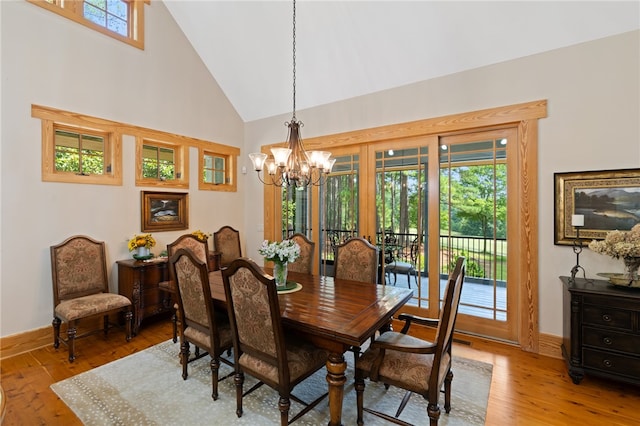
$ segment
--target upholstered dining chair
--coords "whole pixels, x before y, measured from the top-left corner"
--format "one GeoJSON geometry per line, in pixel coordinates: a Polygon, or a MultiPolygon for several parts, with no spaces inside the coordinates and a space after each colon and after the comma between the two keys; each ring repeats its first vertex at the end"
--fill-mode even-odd
{"type": "Polygon", "coordinates": [[[357,404],[357,425],[363,425],[363,410],[397,424],[408,424],[398,419],[412,393],[417,393],[428,401],[427,413],[430,420],[430,426],[437,426],[440,415],[439,396],[444,384],[444,406],[447,413],[451,411],[452,355],[452,346],[453,334],[465,272],[465,258],[459,256],[447,283],[439,319],[428,319],[402,313],[397,319],[404,320],[405,324],[400,332],[389,331],[380,335],[357,360],[355,370],[355,384],[357,404]],[[402,388],[407,392],[394,416],[363,407],[364,381],[368,377],[372,381],[402,388]],[[407,333],[412,323],[437,327],[436,334],[434,342],[425,341],[411,336],[407,333]]]}
{"type": "Polygon", "coordinates": [[[242,255],[239,231],[230,226],[227,225],[222,227],[217,231],[213,233],[214,249],[221,254],[220,261],[220,267],[223,268],[229,265],[233,260],[242,256],[242,255]]]}
{"type": "Polygon", "coordinates": [[[336,247],[334,267],[334,278],[364,282],[368,282],[374,284],[378,284],[378,273],[379,249],[364,238],[358,237],[353,237],[336,247]]]}
{"type": "Polygon", "coordinates": [[[109,320],[111,314],[122,313],[125,321],[126,331],[126,341],[130,341],[132,334],[132,303],[127,297],[109,292],[105,248],[105,243],[83,235],[75,235],[58,244],[50,247],[54,304],[53,315],[54,348],[58,348],[61,340],[68,348],[68,358],[71,363],[75,360],[75,339],[100,331],[96,330],[89,331],[81,335],[77,335],[77,325],[80,320],[101,315],[103,316],[103,329],[105,337],[110,329],[118,324],[109,320]],[[67,339],[60,337],[61,322],[67,323],[67,339]]]}
{"type": "Polygon", "coordinates": [[[197,258],[191,250],[180,248],[169,258],[169,267],[175,280],[180,318],[180,353],[183,379],[186,380],[188,376],[188,365],[190,353],[190,343],[206,350],[211,358],[210,364],[212,375],[212,396],[213,400],[218,400],[218,375],[221,361],[233,367],[233,363],[222,357],[223,352],[231,349],[233,345],[230,326],[227,315],[223,312],[217,313],[212,302],[208,271],[206,263],[197,258]]]}
{"type": "MultiPolygon", "coordinates": [[[[208,240],[202,241],[192,234],[184,234],[171,243],[167,244],[167,254],[169,258],[181,248],[186,248],[192,251],[197,259],[209,266],[209,255],[208,240]]],[[[173,330],[173,342],[177,342],[177,335],[179,319],[178,318],[178,307],[176,302],[173,307],[174,308],[174,312],[172,316],[173,330]]],[[[169,286],[174,285],[175,287],[175,281],[171,274],[169,275],[170,281],[160,283],[158,287],[169,292],[175,294],[176,290],[175,288],[169,288],[169,286]]]]}
{"type": "MultiPolygon", "coordinates": [[[[334,277],[338,279],[344,279],[369,283],[374,284],[378,284],[379,250],[377,246],[371,244],[367,239],[359,237],[353,237],[336,246],[334,265],[334,277]]],[[[354,353],[354,357],[356,361],[360,354],[361,348],[357,346],[353,346],[349,349],[354,353]]],[[[381,333],[390,328],[390,323],[378,331],[381,333]]]]}
{"type": "Polygon", "coordinates": [[[315,251],[315,242],[311,241],[307,236],[301,233],[295,233],[289,238],[298,244],[300,248],[300,256],[295,261],[288,264],[288,270],[290,271],[308,274],[312,274],[313,270],[313,259],[315,251]]]}
{"type": "MultiPolygon", "coordinates": [[[[328,353],[305,340],[292,334],[285,334],[283,330],[277,292],[274,278],[264,273],[254,261],[246,258],[237,258],[226,269],[222,269],[223,280],[234,345],[235,378],[237,406],[236,413],[238,417],[242,416],[243,385],[245,372],[278,391],[280,397],[278,405],[280,410],[281,424],[283,426],[293,422],[319,403],[327,394],[323,395],[308,405],[292,394],[294,387],[326,364],[328,353]],[[306,406],[289,422],[290,398],[306,406]]],[[[245,393],[250,393],[255,387],[245,393]]]]}

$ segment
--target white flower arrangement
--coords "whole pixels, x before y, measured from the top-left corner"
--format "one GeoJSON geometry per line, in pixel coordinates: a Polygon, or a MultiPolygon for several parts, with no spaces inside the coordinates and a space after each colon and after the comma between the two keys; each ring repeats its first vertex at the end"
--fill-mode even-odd
{"type": "Polygon", "coordinates": [[[285,240],[281,242],[271,242],[267,240],[264,240],[258,251],[266,260],[281,264],[293,262],[300,256],[300,247],[295,241],[289,240],[285,240]]]}
{"type": "Polygon", "coordinates": [[[640,257],[640,223],[634,226],[630,231],[611,231],[607,233],[604,240],[599,241],[593,240],[588,246],[592,251],[610,256],[616,259],[623,258],[627,258],[640,257]]]}

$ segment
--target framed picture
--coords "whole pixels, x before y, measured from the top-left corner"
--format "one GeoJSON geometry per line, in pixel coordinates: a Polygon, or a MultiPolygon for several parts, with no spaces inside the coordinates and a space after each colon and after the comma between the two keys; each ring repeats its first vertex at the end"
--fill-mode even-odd
{"type": "Polygon", "coordinates": [[[188,193],[157,192],[147,191],[141,191],[141,228],[142,232],[157,232],[164,231],[183,230],[188,228],[188,193]]]}
{"type": "Polygon", "coordinates": [[[580,229],[580,236],[581,244],[585,246],[592,240],[604,239],[606,233],[612,230],[629,230],[636,224],[640,222],[640,169],[624,169],[620,170],[612,170],[560,173],[554,173],[555,193],[555,245],[573,245],[577,235],[576,229],[572,224],[572,215],[582,215],[584,225],[580,229]]]}

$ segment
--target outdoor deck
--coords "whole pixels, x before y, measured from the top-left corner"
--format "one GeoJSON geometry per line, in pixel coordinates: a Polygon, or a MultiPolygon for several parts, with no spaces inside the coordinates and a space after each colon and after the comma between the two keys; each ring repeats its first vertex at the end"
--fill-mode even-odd
{"type": "MultiPolygon", "coordinates": [[[[497,286],[495,290],[495,308],[494,305],[494,288],[490,285],[476,282],[472,279],[465,279],[462,290],[459,313],[485,318],[506,321],[506,286],[497,286]]],[[[410,288],[414,289],[414,295],[417,294],[416,289],[415,276],[408,277],[406,274],[398,274],[395,285],[399,287],[409,287],[408,283],[408,279],[412,280],[410,288]]],[[[419,282],[425,293],[430,279],[422,276],[419,282]]],[[[445,287],[447,283],[447,279],[440,279],[440,295],[443,296],[445,287]]],[[[417,299],[413,299],[407,303],[417,306],[417,299]]],[[[386,285],[394,285],[390,283],[386,285]]]]}

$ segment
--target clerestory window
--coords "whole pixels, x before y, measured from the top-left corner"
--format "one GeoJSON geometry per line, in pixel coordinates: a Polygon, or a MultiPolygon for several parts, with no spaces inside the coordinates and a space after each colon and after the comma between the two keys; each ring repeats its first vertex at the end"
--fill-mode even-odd
{"type": "Polygon", "coordinates": [[[80,0],[73,1],[57,0],[26,0],[29,2],[109,36],[144,50],[144,3],[150,0],[80,0]]]}

